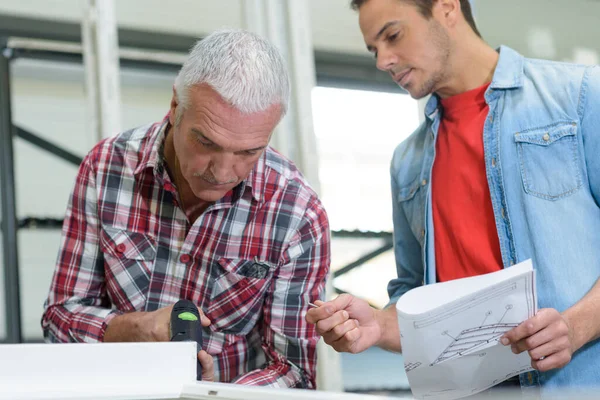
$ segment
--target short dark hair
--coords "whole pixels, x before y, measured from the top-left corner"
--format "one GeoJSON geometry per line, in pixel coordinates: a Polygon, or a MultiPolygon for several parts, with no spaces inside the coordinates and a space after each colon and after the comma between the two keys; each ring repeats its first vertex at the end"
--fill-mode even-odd
{"type": "MultiPolygon", "coordinates": [[[[429,19],[432,17],[432,9],[434,4],[438,0],[398,0],[414,5],[418,9],[420,13],[424,18],[429,19]]],[[[476,26],[473,16],[471,6],[469,0],[460,0],[461,10],[467,22],[474,32],[480,37],[482,37],[476,26]]],[[[361,6],[369,0],[351,0],[350,6],[353,10],[358,11],[361,6]]]]}

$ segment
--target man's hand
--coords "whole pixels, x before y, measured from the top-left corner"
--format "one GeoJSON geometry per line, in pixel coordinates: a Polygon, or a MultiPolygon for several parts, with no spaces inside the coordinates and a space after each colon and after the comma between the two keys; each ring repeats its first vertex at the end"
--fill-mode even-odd
{"type": "Polygon", "coordinates": [[[214,367],[213,358],[205,350],[201,350],[198,354],[198,359],[202,366],[202,381],[209,382],[214,382],[214,367]]]}
{"type": "MultiPolygon", "coordinates": [[[[173,305],[172,305],[150,312],[133,312],[124,314],[116,317],[109,322],[103,340],[105,342],[164,342],[170,340],[169,332],[170,324],[170,317],[173,305]]],[[[202,326],[208,326],[212,323],[204,314],[202,310],[198,309],[202,326]]]]}
{"type": "Polygon", "coordinates": [[[323,338],[325,342],[339,352],[359,353],[378,343],[382,332],[380,324],[376,317],[376,311],[365,301],[346,294],[342,294],[334,300],[329,302],[315,302],[319,307],[308,311],[306,317],[307,323],[316,324],[316,330],[323,338]]]}
{"type": "Polygon", "coordinates": [[[576,348],[573,343],[573,330],[568,320],[555,309],[540,309],[538,313],[503,335],[500,341],[505,345],[511,345],[513,353],[518,354],[524,351],[528,351],[532,361],[531,365],[535,369],[541,371],[546,371],[557,368],[563,367],[569,363],[576,348]]]}
{"type": "MultiPolygon", "coordinates": [[[[154,341],[158,342],[170,340],[170,319],[172,310],[174,305],[171,305],[155,311],[145,313],[142,325],[144,330],[149,338],[147,341],[154,341]]],[[[201,323],[204,327],[208,326],[212,323],[204,314],[202,310],[198,308],[201,323]]]]}

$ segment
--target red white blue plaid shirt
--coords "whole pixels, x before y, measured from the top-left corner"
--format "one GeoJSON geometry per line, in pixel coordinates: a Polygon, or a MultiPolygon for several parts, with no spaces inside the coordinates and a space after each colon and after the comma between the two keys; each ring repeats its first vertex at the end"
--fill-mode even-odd
{"type": "Polygon", "coordinates": [[[42,321],[45,338],[51,342],[101,342],[108,322],[117,315],[134,311],[152,311],[172,304],[181,299],[189,299],[198,305],[213,323],[204,331],[204,347],[215,358],[215,380],[256,385],[315,388],[316,346],[318,339],[314,326],[305,321],[308,303],[320,298],[323,292],[330,262],[330,245],[328,220],[322,204],[294,165],[270,148],[266,149],[247,179],[210,207],[191,225],[178,203],[177,191],[167,172],[162,156],[167,120],[125,132],[96,145],[81,164],[67,210],[60,250],[42,321]]]}

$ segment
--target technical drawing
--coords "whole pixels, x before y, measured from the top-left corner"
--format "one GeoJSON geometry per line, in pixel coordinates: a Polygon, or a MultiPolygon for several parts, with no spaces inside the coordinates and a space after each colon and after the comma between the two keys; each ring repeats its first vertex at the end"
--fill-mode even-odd
{"type": "Polygon", "coordinates": [[[448,308],[444,308],[439,312],[418,321],[413,322],[416,329],[421,329],[436,324],[470,309],[486,302],[498,298],[503,298],[509,296],[512,292],[516,292],[519,288],[519,284],[522,284],[526,282],[526,278],[522,278],[521,280],[498,286],[484,293],[472,295],[458,304],[454,304],[448,308]]]}
{"type": "Polygon", "coordinates": [[[456,338],[452,337],[446,330],[441,334],[451,337],[453,340],[447,348],[441,353],[439,357],[430,364],[432,366],[453,358],[459,357],[463,355],[471,353],[482,347],[488,348],[491,342],[498,342],[500,338],[503,334],[519,325],[518,323],[504,323],[502,322],[509,311],[513,308],[512,303],[505,306],[505,312],[497,323],[485,325],[488,317],[492,315],[492,311],[486,312],[484,320],[479,326],[463,330],[456,338]]]}
{"type": "Polygon", "coordinates": [[[415,363],[404,363],[405,371],[407,373],[417,368],[423,364],[421,362],[417,362],[415,363]]]}
{"type": "Polygon", "coordinates": [[[499,323],[467,329],[462,331],[431,365],[438,364],[449,359],[456,358],[474,351],[480,347],[485,346],[492,342],[497,342],[504,333],[519,325],[516,323],[499,323]]]}

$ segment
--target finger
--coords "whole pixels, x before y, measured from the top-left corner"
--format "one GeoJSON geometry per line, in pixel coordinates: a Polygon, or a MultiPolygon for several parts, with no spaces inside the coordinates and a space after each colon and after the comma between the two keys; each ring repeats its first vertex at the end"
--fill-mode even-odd
{"type": "Polygon", "coordinates": [[[532,360],[537,361],[543,358],[548,357],[556,353],[559,353],[570,348],[570,343],[567,337],[563,336],[558,338],[533,349],[529,350],[529,354],[532,360]]]}
{"type": "Polygon", "coordinates": [[[348,320],[349,316],[348,312],[344,310],[334,313],[331,317],[318,321],[316,325],[317,332],[322,335],[332,330],[338,325],[340,325],[344,323],[348,320]]]}
{"type": "Polygon", "coordinates": [[[553,322],[552,313],[554,310],[542,309],[537,314],[523,322],[516,327],[504,334],[500,340],[501,343],[505,345],[514,344],[521,340],[531,336],[548,326],[553,322]]]}
{"type": "Polygon", "coordinates": [[[357,353],[363,351],[357,346],[362,335],[360,329],[355,328],[345,333],[345,335],[336,341],[332,342],[331,345],[336,351],[340,352],[357,353]]]}
{"type": "Polygon", "coordinates": [[[556,337],[552,330],[548,327],[542,330],[535,334],[531,336],[512,344],[513,353],[518,354],[524,351],[532,350],[549,342],[557,338],[556,337]]]}
{"type": "Polygon", "coordinates": [[[306,318],[307,322],[313,324],[317,324],[319,321],[324,320],[332,316],[335,312],[335,306],[330,302],[318,302],[321,304],[314,303],[320,307],[310,309],[307,311],[306,318]]]}
{"type": "Polygon", "coordinates": [[[323,335],[324,340],[328,345],[340,339],[345,336],[345,334],[359,327],[356,320],[350,319],[341,324],[336,326],[331,330],[323,335]]]}
{"type": "Polygon", "coordinates": [[[318,306],[322,306],[321,305],[325,304],[325,302],[321,300],[317,300],[313,302],[315,303],[314,304],[318,306]]]}
{"type": "Polygon", "coordinates": [[[533,360],[531,364],[533,368],[539,371],[543,372],[558,368],[562,368],[569,363],[572,357],[570,351],[566,350],[563,350],[541,360],[534,361],[533,360]]]}
{"type": "Polygon", "coordinates": [[[198,354],[198,360],[200,361],[202,368],[202,380],[205,381],[210,381],[210,382],[214,381],[214,365],[213,358],[205,350],[201,350],[198,354]]]}
{"type": "Polygon", "coordinates": [[[330,302],[334,306],[336,311],[339,310],[347,310],[348,308],[354,300],[354,296],[345,293],[340,295],[336,298],[330,302]]]}
{"type": "Polygon", "coordinates": [[[209,326],[211,324],[211,320],[206,316],[202,310],[198,306],[199,316],[200,314],[201,325],[205,327],[209,326]]]}

